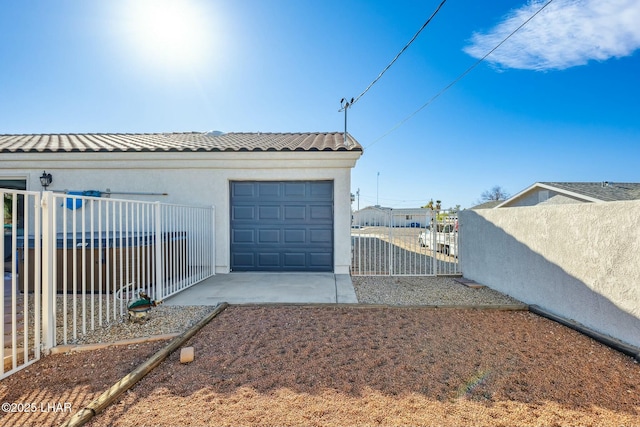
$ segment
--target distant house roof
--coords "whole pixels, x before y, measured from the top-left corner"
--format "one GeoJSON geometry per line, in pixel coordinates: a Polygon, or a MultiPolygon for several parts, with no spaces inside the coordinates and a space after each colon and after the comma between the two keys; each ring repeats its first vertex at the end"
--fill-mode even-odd
{"type": "Polygon", "coordinates": [[[367,206],[355,212],[367,211],[371,210],[378,211],[383,211],[387,213],[392,210],[394,213],[401,214],[424,213],[430,210],[426,208],[395,208],[382,206],[378,205],[372,206],[367,206]]]}
{"type": "Polygon", "coordinates": [[[210,151],[251,151],[255,152],[266,151],[362,151],[362,146],[348,133],[345,144],[344,133],[337,132],[331,133],[216,133],[188,132],[189,133],[93,134],[44,134],[0,135],[0,153],[15,152],[27,153],[42,152],[170,152],[183,151],[187,152],[210,151]]]}
{"type": "Polygon", "coordinates": [[[386,211],[393,210],[393,208],[389,207],[382,206],[378,205],[375,205],[371,206],[367,206],[361,209],[361,211],[368,210],[375,210],[386,211]]]}
{"type": "Polygon", "coordinates": [[[601,202],[631,200],[635,200],[640,199],[640,183],[617,183],[604,181],[602,182],[538,182],[499,204],[497,207],[505,207],[510,205],[512,201],[518,199],[531,192],[541,190],[552,190],[585,202],[601,202]]]}
{"type": "Polygon", "coordinates": [[[495,207],[503,203],[503,200],[492,200],[477,205],[470,208],[471,209],[475,210],[480,209],[490,209],[495,207]]]}

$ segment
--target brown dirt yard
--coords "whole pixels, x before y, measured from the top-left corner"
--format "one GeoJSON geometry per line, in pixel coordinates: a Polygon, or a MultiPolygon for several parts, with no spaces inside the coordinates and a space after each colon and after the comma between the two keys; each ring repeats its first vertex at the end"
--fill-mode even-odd
{"type": "MultiPolygon", "coordinates": [[[[93,426],[180,426],[184,425],[241,426],[400,426],[404,425],[473,426],[556,425],[640,426],[640,365],[635,360],[561,325],[526,311],[346,306],[231,306],[210,322],[185,345],[195,347],[195,361],[180,365],[178,350],[115,403],[88,423],[93,426]]],[[[42,412],[2,414],[0,425],[59,425],[163,344],[153,343],[81,353],[52,355],[1,382],[2,402],[73,402],[73,413],[42,412]]]]}

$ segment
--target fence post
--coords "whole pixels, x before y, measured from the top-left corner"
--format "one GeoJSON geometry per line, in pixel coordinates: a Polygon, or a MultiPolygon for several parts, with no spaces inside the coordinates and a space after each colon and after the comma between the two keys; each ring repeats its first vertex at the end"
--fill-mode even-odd
{"type": "Polygon", "coordinates": [[[155,202],[155,244],[155,301],[162,301],[164,296],[164,280],[163,249],[162,222],[161,202],[155,202]]]}
{"type": "Polygon", "coordinates": [[[388,259],[389,270],[388,271],[388,275],[394,275],[394,252],[393,231],[394,221],[393,210],[389,208],[388,213],[388,231],[389,229],[388,238],[389,244],[387,245],[388,259]]]}
{"type": "MultiPolygon", "coordinates": [[[[53,193],[50,191],[43,191],[41,201],[42,223],[42,253],[41,258],[42,266],[41,270],[42,286],[42,313],[43,339],[45,354],[56,345],[55,338],[55,324],[56,316],[55,292],[53,272],[53,256],[55,249],[56,241],[53,220],[53,215],[55,208],[53,198],[53,193]]],[[[34,240],[38,238],[38,236],[34,236],[34,240]]],[[[34,245],[39,244],[35,240],[34,245]]]]}
{"type": "Polygon", "coordinates": [[[461,265],[461,258],[460,251],[461,247],[460,243],[462,239],[463,242],[464,237],[463,235],[462,226],[460,222],[460,218],[456,212],[457,219],[456,248],[456,254],[457,258],[456,263],[456,273],[458,274],[462,274],[461,265]],[[462,236],[461,238],[461,234],[462,232],[462,236]]]}
{"type": "Polygon", "coordinates": [[[215,206],[211,206],[211,214],[212,218],[211,223],[212,230],[211,237],[211,274],[216,275],[216,248],[215,229],[216,231],[215,224],[215,206]]]}
{"type": "Polygon", "coordinates": [[[437,215],[432,208],[430,215],[431,221],[430,219],[431,229],[431,245],[430,249],[432,254],[432,271],[435,277],[438,275],[438,263],[437,256],[438,252],[437,248],[438,242],[437,244],[438,222],[437,215]]]}

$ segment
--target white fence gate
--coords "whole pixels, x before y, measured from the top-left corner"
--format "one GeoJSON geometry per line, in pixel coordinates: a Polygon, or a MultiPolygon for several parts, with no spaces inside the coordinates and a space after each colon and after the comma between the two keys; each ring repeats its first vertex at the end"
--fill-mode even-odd
{"type": "Polygon", "coordinates": [[[156,300],[162,300],[213,275],[215,270],[214,237],[214,207],[200,207],[95,197],[77,194],[42,193],[0,189],[4,203],[2,221],[5,225],[4,242],[0,254],[5,260],[5,282],[2,296],[5,302],[3,332],[10,332],[10,340],[4,333],[5,363],[0,378],[5,377],[38,359],[42,350],[47,350],[60,343],[72,343],[88,331],[119,321],[125,316],[128,303],[143,291],[156,300]]]}
{"type": "Polygon", "coordinates": [[[0,257],[3,262],[3,286],[0,290],[0,298],[2,302],[0,313],[3,320],[1,328],[0,343],[3,350],[3,362],[0,374],[0,378],[4,378],[39,359],[41,354],[42,325],[41,308],[42,299],[41,284],[41,228],[40,193],[14,190],[0,189],[0,197],[3,201],[3,208],[0,214],[0,221],[3,225],[3,243],[0,247],[0,257]],[[35,250],[24,254],[22,262],[34,267],[29,269],[20,277],[18,273],[20,267],[18,260],[19,239],[21,234],[38,236],[34,240],[35,250]],[[32,293],[25,292],[25,284],[31,281],[36,285],[32,293]]]}
{"type": "Polygon", "coordinates": [[[461,274],[458,259],[458,247],[459,239],[456,218],[444,218],[437,220],[436,212],[426,209],[409,213],[405,210],[397,210],[381,208],[367,208],[354,213],[352,220],[351,234],[352,246],[352,260],[351,271],[352,275],[397,275],[418,276],[457,275],[461,274]]]}

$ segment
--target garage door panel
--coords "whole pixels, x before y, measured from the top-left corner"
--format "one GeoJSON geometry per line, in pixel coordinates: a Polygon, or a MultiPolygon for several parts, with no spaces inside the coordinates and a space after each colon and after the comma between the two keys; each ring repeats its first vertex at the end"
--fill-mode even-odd
{"type": "Polygon", "coordinates": [[[332,258],[329,254],[325,253],[310,253],[309,256],[309,264],[314,267],[321,267],[331,263],[332,262],[332,258]]]}
{"type": "Polygon", "coordinates": [[[304,182],[291,182],[283,184],[285,190],[284,194],[286,198],[297,198],[299,199],[305,197],[305,192],[306,186],[304,182]]]}
{"type": "Polygon", "coordinates": [[[236,182],[234,186],[232,186],[232,197],[237,198],[247,197],[251,198],[255,197],[255,187],[252,183],[236,182]]]}
{"type": "Polygon", "coordinates": [[[236,271],[333,271],[333,181],[298,181],[264,182],[254,181],[252,182],[231,182],[231,270],[236,271]]]}
{"type": "Polygon", "coordinates": [[[232,209],[232,219],[236,221],[245,220],[255,220],[255,215],[256,211],[254,206],[234,206],[232,209]]]}
{"type": "Polygon", "coordinates": [[[232,232],[232,243],[237,244],[255,244],[255,231],[252,229],[233,229],[232,232]]]}
{"type": "Polygon", "coordinates": [[[284,244],[294,244],[298,243],[302,244],[306,243],[306,230],[302,229],[288,229],[284,231],[284,244]]]}
{"type": "Polygon", "coordinates": [[[309,235],[310,233],[309,242],[312,243],[325,243],[329,244],[332,242],[333,234],[332,230],[315,230],[311,229],[309,235]]]}
{"type": "Polygon", "coordinates": [[[232,265],[235,265],[237,269],[246,268],[252,268],[255,264],[255,254],[251,252],[247,253],[240,252],[236,252],[232,254],[231,262],[232,260],[232,265]]]}
{"type": "Polygon", "coordinates": [[[298,205],[296,206],[285,206],[284,215],[284,220],[297,220],[301,221],[306,219],[306,206],[302,205],[298,205]]]}
{"type": "Polygon", "coordinates": [[[286,268],[304,268],[306,264],[306,254],[302,253],[284,253],[284,258],[283,263],[286,268]]]}
{"type": "Polygon", "coordinates": [[[262,182],[257,185],[258,189],[258,193],[259,197],[263,198],[270,197],[280,197],[281,193],[281,185],[277,182],[262,182]]]}
{"type": "Polygon", "coordinates": [[[276,244],[280,243],[280,229],[271,230],[273,229],[262,229],[258,231],[258,239],[257,244],[276,244]]]}
{"type": "Polygon", "coordinates": [[[270,252],[272,253],[266,252],[268,253],[260,253],[258,256],[258,266],[262,268],[270,268],[277,267],[281,264],[280,259],[280,254],[276,252],[270,252]]]}
{"type": "Polygon", "coordinates": [[[316,197],[327,198],[332,197],[333,193],[333,182],[316,182],[310,184],[310,192],[312,197],[316,197]]]}
{"type": "Polygon", "coordinates": [[[259,214],[258,217],[259,220],[277,220],[281,219],[281,206],[277,205],[275,206],[259,206],[258,209],[259,214]]]}
{"type": "Polygon", "coordinates": [[[322,220],[331,221],[333,217],[332,206],[309,206],[310,215],[311,220],[322,220]]]}

